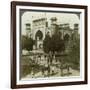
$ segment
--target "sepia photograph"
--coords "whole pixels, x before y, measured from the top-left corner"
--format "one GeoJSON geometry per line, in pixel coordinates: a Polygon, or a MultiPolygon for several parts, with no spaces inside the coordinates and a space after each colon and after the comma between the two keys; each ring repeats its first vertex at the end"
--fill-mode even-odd
{"type": "Polygon", "coordinates": [[[11,57],[11,85],[12,88],[36,87],[51,86],[57,86],[83,84],[87,84],[87,6],[75,5],[54,4],[42,3],[21,2],[12,2],[11,5],[11,30],[11,35],[12,39],[11,40],[12,44],[11,57]]]}
{"type": "Polygon", "coordinates": [[[21,51],[20,70],[20,78],[23,79],[32,78],[54,77],[75,76],[79,76],[80,74],[80,31],[79,33],[80,27],[79,28],[80,22],[80,13],[78,13],[72,12],[74,13],[66,12],[59,12],[49,11],[31,10],[25,10],[21,9],[20,11],[21,23],[21,40],[20,38],[21,46],[21,51]]]}

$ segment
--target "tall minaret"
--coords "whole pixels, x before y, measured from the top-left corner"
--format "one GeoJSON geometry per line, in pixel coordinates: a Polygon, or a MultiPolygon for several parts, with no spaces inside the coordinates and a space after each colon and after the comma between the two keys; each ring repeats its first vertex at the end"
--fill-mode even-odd
{"type": "Polygon", "coordinates": [[[78,36],[79,24],[75,23],[74,26],[74,32],[75,38],[78,38],[78,36]]]}
{"type": "Polygon", "coordinates": [[[30,37],[31,29],[31,24],[29,23],[24,24],[26,25],[26,34],[29,38],[30,37]]]}
{"type": "Polygon", "coordinates": [[[53,35],[55,32],[56,27],[57,23],[57,18],[56,17],[52,17],[51,20],[51,34],[53,35]]]}

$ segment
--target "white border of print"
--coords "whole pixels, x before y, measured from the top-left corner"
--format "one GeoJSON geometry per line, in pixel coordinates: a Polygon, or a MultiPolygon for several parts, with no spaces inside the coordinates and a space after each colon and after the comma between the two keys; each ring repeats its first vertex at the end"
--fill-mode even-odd
{"type": "Polygon", "coordinates": [[[85,14],[84,16],[84,10],[80,9],[76,9],[64,8],[55,8],[45,7],[41,7],[27,6],[16,6],[16,36],[17,34],[16,39],[16,52],[17,50],[16,55],[17,53],[16,57],[17,55],[16,61],[17,65],[16,63],[16,70],[17,72],[16,77],[16,81],[17,85],[30,84],[45,83],[61,82],[71,82],[80,81],[84,81],[84,72],[85,74],[84,67],[85,67],[84,64],[84,50],[85,52],[84,47],[84,36],[85,38],[84,33],[84,26],[85,28],[84,23],[84,18],[85,14]],[[20,66],[19,65],[20,59],[19,61],[20,55],[19,56],[20,52],[19,54],[20,47],[19,44],[20,40],[19,39],[20,37],[19,26],[20,28],[19,24],[20,20],[19,22],[20,18],[19,20],[19,13],[20,15],[19,10],[21,9],[28,9],[43,10],[47,10],[56,11],[54,10],[62,11],[66,11],[75,12],[73,11],[77,12],[81,12],[80,17],[80,76],[74,76],[66,77],[52,78],[47,78],[39,79],[41,78],[37,79],[32,79],[24,80],[20,80],[19,75],[20,66]]]}

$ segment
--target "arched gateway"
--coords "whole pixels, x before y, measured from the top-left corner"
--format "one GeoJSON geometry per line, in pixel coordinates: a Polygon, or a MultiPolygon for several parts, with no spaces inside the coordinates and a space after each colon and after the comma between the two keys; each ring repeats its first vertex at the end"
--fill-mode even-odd
{"type": "Polygon", "coordinates": [[[41,40],[43,39],[43,34],[39,29],[36,33],[35,38],[36,41],[38,39],[41,40]]]}

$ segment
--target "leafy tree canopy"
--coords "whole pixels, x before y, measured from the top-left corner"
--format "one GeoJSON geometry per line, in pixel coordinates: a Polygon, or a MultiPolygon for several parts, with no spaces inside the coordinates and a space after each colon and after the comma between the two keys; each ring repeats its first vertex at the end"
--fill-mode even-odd
{"type": "Polygon", "coordinates": [[[26,36],[22,36],[22,49],[24,49],[28,50],[28,51],[33,49],[34,41],[33,39],[26,36]]]}

